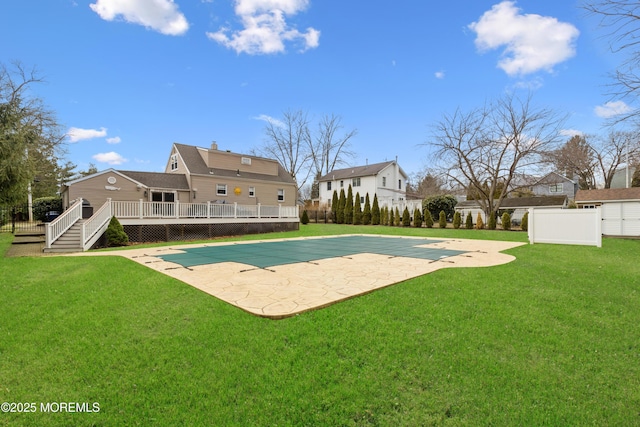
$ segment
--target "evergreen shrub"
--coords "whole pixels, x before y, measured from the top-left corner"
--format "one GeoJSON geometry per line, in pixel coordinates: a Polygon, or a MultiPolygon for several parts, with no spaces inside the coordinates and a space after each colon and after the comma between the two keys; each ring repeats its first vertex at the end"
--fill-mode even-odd
{"type": "Polygon", "coordinates": [[[114,216],[112,217],[105,234],[107,241],[107,246],[110,247],[120,246],[124,246],[128,244],[128,237],[118,219],[114,216]]]}

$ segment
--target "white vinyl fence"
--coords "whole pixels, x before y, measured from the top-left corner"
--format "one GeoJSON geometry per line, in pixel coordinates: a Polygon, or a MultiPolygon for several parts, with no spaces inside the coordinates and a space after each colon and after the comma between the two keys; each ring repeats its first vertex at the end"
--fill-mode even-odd
{"type": "Polygon", "coordinates": [[[600,208],[592,209],[534,209],[529,209],[528,226],[528,233],[530,244],[539,243],[569,244],[580,245],[588,245],[602,247],[602,217],[600,208]]]}

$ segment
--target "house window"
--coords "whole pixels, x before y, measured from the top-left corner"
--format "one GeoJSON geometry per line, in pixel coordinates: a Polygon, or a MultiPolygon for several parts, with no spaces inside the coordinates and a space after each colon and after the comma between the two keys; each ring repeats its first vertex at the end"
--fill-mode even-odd
{"type": "Polygon", "coordinates": [[[227,185],[225,184],[217,184],[216,189],[216,194],[220,196],[226,196],[227,194],[227,185]]]}
{"type": "Polygon", "coordinates": [[[249,197],[255,197],[255,187],[249,187],[249,197]]]}
{"type": "Polygon", "coordinates": [[[398,180],[398,189],[402,190],[400,189],[402,189],[402,181],[400,180],[398,180]]]}
{"type": "Polygon", "coordinates": [[[552,193],[561,193],[563,190],[563,184],[561,183],[556,183],[558,184],[553,184],[549,186],[549,192],[552,193]]]}
{"type": "Polygon", "coordinates": [[[278,189],[277,195],[277,199],[279,202],[283,202],[285,198],[285,193],[284,189],[278,189]]]}
{"type": "Polygon", "coordinates": [[[355,187],[359,187],[361,184],[361,178],[359,177],[352,179],[352,186],[355,187]]]}
{"type": "Polygon", "coordinates": [[[344,185],[344,181],[341,180],[340,182],[340,186],[342,189],[344,185]]]}
{"type": "Polygon", "coordinates": [[[361,195],[360,199],[360,203],[363,204],[365,203],[365,197],[362,197],[361,195]]]}
{"type": "Polygon", "coordinates": [[[170,158],[170,167],[172,171],[177,170],[178,166],[178,163],[177,154],[173,154],[170,158]]]}
{"type": "Polygon", "coordinates": [[[386,177],[382,177],[382,186],[385,187],[386,187],[386,177]]]}
{"type": "Polygon", "coordinates": [[[327,182],[327,191],[331,191],[332,187],[332,182],[327,182]]]}
{"type": "Polygon", "coordinates": [[[582,208],[585,209],[595,209],[596,207],[596,205],[592,205],[594,204],[590,205],[583,205],[582,208]]]}
{"type": "Polygon", "coordinates": [[[251,158],[246,157],[242,157],[241,160],[241,164],[246,165],[251,165],[251,158]]]}

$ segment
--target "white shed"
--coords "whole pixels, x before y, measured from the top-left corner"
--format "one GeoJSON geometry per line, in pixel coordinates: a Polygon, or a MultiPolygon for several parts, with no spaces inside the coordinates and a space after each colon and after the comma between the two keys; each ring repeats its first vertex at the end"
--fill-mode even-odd
{"type": "Polygon", "coordinates": [[[640,188],[618,188],[614,189],[580,190],[576,193],[576,203],[579,208],[594,208],[598,206],[602,206],[602,234],[609,236],[640,237],[640,188]]]}

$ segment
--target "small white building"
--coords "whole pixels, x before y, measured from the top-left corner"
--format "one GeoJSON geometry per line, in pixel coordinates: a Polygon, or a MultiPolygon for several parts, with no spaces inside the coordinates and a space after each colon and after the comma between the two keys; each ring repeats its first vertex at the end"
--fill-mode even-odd
{"type": "Polygon", "coordinates": [[[361,203],[364,205],[366,194],[369,194],[370,202],[373,203],[374,195],[377,195],[379,207],[387,206],[391,207],[405,204],[407,198],[406,189],[408,176],[395,160],[386,162],[334,170],[319,179],[319,205],[330,207],[335,190],[339,195],[341,188],[347,193],[350,184],[354,196],[359,193],[361,203]]]}

